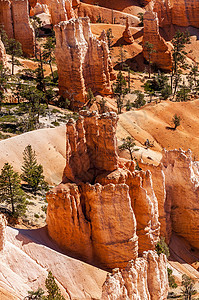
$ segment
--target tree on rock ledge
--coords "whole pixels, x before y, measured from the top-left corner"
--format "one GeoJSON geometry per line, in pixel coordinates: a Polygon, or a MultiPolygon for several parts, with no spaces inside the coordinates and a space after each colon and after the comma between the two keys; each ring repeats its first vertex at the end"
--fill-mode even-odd
{"type": "Polygon", "coordinates": [[[128,150],[128,151],[130,155],[132,161],[134,159],[133,154],[134,151],[138,151],[140,150],[136,148],[136,149],[134,148],[136,145],[133,138],[129,136],[127,138],[123,138],[123,144],[119,146],[119,149],[122,150],[128,150]]]}

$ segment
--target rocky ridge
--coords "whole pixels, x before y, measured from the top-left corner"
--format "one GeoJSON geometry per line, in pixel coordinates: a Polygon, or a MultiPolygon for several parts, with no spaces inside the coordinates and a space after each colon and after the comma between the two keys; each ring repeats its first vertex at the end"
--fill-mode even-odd
{"type": "Polygon", "coordinates": [[[140,254],[147,250],[154,249],[159,237],[159,233],[160,225],[158,219],[158,206],[157,199],[153,191],[150,172],[136,172],[133,163],[121,161],[117,155],[116,150],[116,139],[115,134],[117,122],[117,117],[114,113],[99,115],[82,111],[80,119],[75,124],[70,121],[67,125],[67,139],[66,167],[64,172],[63,183],[47,194],[48,205],[47,220],[49,235],[66,251],[72,251],[77,256],[110,269],[117,267],[123,268],[127,265],[129,260],[134,259],[140,254]]]}
{"type": "Polygon", "coordinates": [[[1,37],[0,40],[0,62],[4,65],[6,65],[6,53],[4,45],[2,41],[1,42],[1,37]]]}

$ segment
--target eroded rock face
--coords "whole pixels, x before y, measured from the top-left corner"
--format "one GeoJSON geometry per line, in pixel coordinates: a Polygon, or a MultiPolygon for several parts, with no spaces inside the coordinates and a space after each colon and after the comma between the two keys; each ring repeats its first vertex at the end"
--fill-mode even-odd
{"type": "Polygon", "coordinates": [[[117,269],[113,270],[112,275],[108,274],[105,282],[103,286],[102,300],[117,300],[121,299],[132,300],[162,300],[167,299],[168,289],[168,278],[166,264],[166,257],[162,254],[159,256],[153,251],[144,252],[143,257],[138,258],[135,260],[129,262],[125,269],[121,270],[117,269]]]}
{"type": "Polygon", "coordinates": [[[14,38],[19,41],[22,45],[23,52],[27,55],[29,56],[33,56],[34,54],[34,32],[32,26],[30,25],[29,18],[29,5],[28,0],[1,0],[0,3],[0,25],[2,25],[7,34],[9,38],[14,38]]]}
{"type": "Polygon", "coordinates": [[[147,51],[147,47],[145,47],[145,43],[148,42],[153,45],[153,50],[155,50],[151,55],[151,62],[156,65],[160,68],[166,71],[170,71],[172,67],[172,56],[164,39],[160,36],[159,31],[159,21],[157,15],[157,13],[147,11],[144,15],[144,25],[143,46],[143,52],[144,56],[148,61],[149,59],[149,52],[147,51]]]}
{"type": "Polygon", "coordinates": [[[89,87],[93,93],[97,92],[103,95],[110,94],[112,93],[110,78],[111,64],[105,31],[98,40],[92,35],[90,25],[89,18],[79,18],[77,19],[72,19],[67,22],[62,22],[55,26],[56,40],[56,53],[55,53],[59,77],[59,89],[60,93],[64,98],[68,98],[71,102],[71,108],[75,109],[83,106],[87,100],[86,97],[89,87]]]}
{"type": "Polygon", "coordinates": [[[6,65],[6,53],[4,45],[2,41],[1,42],[1,37],[0,40],[0,62],[4,65],[6,65]]]}
{"type": "Polygon", "coordinates": [[[166,198],[167,206],[170,206],[170,219],[171,217],[172,230],[179,235],[183,237],[194,247],[199,248],[199,233],[198,229],[199,219],[199,205],[198,201],[199,197],[199,162],[192,162],[191,151],[174,150],[172,151],[164,151],[163,157],[162,159],[163,169],[165,176],[166,194],[166,198]]]}
{"type": "Polygon", "coordinates": [[[175,1],[167,0],[154,0],[153,3],[153,10],[158,13],[158,15],[160,22],[160,26],[163,27],[173,24],[173,25],[182,26],[186,27],[191,26],[198,28],[199,28],[199,22],[198,18],[199,10],[199,4],[197,0],[179,0],[181,1],[173,0],[175,1]]]}
{"type": "Polygon", "coordinates": [[[48,231],[51,237],[66,251],[70,251],[87,260],[92,261],[103,267],[111,269],[117,267],[123,268],[127,265],[129,260],[134,259],[145,250],[154,249],[159,238],[158,203],[153,190],[150,171],[135,172],[133,163],[119,160],[116,151],[116,128],[118,116],[114,113],[100,115],[82,111],[77,122],[70,120],[67,125],[66,167],[64,171],[63,183],[47,195],[48,204],[49,202],[47,217],[48,231]]]}
{"type": "Polygon", "coordinates": [[[123,33],[123,37],[124,41],[128,43],[128,44],[132,44],[134,40],[129,27],[130,27],[129,21],[127,17],[126,19],[126,27],[124,32],[123,33]]]}
{"type": "Polygon", "coordinates": [[[2,251],[4,247],[5,243],[5,239],[6,229],[7,222],[5,216],[4,217],[1,213],[0,216],[0,251],[2,251]]]}

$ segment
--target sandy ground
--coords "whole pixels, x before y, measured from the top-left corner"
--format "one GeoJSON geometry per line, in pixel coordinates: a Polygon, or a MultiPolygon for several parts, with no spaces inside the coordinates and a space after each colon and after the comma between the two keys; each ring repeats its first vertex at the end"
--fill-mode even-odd
{"type": "Polygon", "coordinates": [[[35,230],[28,230],[22,229],[18,230],[8,227],[7,228],[7,238],[4,251],[0,253],[0,300],[4,291],[9,291],[7,292],[16,295],[12,297],[8,295],[7,299],[23,299],[27,295],[29,291],[38,289],[38,287],[45,288],[45,280],[49,270],[51,270],[58,283],[61,290],[66,299],[86,299],[86,297],[94,299],[99,299],[101,295],[102,286],[106,278],[107,272],[104,271],[63,254],[60,250],[49,238],[47,234],[46,228],[43,228],[35,230]]]}
{"type": "Polygon", "coordinates": [[[13,165],[15,171],[21,172],[21,168],[23,161],[23,152],[25,148],[29,143],[36,152],[38,163],[41,163],[44,169],[44,173],[45,177],[49,184],[53,185],[57,184],[61,181],[62,177],[63,170],[65,166],[65,126],[61,126],[56,128],[50,129],[42,129],[22,134],[19,136],[13,137],[6,140],[0,141],[0,167],[1,169],[6,161],[13,165]]]}
{"type": "MultiPolygon", "coordinates": [[[[151,141],[154,141],[155,147],[151,148],[153,153],[152,159],[159,161],[161,157],[160,153],[163,148],[170,149],[177,149],[181,148],[184,150],[191,149],[193,153],[193,158],[198,161],[199,157],[199,100],[194,101],[184,102],[185,103],[179,102],[163,101],[158,104],[153,103],[147,105],[141,109],[128,112],[120,115],[117,131],[117,135],[120,140],[125,137],[131,135],[137,142],[138,146],[143,146],[147,138],[151,141]],[[170,129],[173,127],[172,120],[174,113],[181,117],[181,125],[175,130],[170,129]]],[[[141,151],[138,152],[135,155],[141,155],[141,151]]],[[[152,162],[151,158],[148,162],[152,162]]]]}

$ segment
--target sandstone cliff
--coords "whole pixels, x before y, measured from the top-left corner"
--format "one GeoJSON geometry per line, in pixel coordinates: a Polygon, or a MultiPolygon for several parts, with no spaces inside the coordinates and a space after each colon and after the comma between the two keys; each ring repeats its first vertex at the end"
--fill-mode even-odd
{"type": "Polygon", "coordinates": [[[199,192],[199,163],[192,161],[191,152],[189,151],[186,152],[181,150],[175,150],[171,151],[164,151],[162,162],[163,166],[163,170],[165,175],[166,197],[167,206],[170,207],[170,217],[172,226],[172,230],[179,235],[183,237],[194,247],[199,248],[199,237],[198,233],[199,215],[199,206],[198,202],[199,192]]]}
{"type": "Polygon", "coordinates": [[[30,56],[34,55],[34,33],[33,29],[30,24],[29,19],[29,5],[28,0],[1,0],[0,3],[0,25],[3,26],[9,38],[14,38],[19,41],[22,45],[23,52],[27,55],[30,56]]]}
{"type": "Polygon", "coordinates": [[[55,53],[59,77],[59,89],[60,93],[64,98],[68,98],[71,102],[71,108],[75,109],[81,107],[85,104],[87,92],[90,87],[93,93],[99,93],[103,95],[112,94],[110,78],[110,71],[112,71],[105,31],[101,36],[100,39],[94,37],[91,32],[89,18],[80,18],[78,19],[72,19],[67,22],[62,22],[55,26],[56,40],[56,53],[55,53]]]}
{"type": "Polygon", "coordinates": [[[178,1],[174,0],[170,1],[171,0],[152,0],[152,6],[154,11],[158,13],[158,16],[160,21],[160,25],[161,27],[165,27],[172,24],[174,25],[188,27],[188,26],[192,26],[198,28],[199,28],[199,22],[198,18],[199,10],[199,4],[197,0],[182,0],[178,1]]]}
{"type": "Polygon", "coordinates": [[[144,56],[148,61],[149,59],[149,54],[146,47],[145,48],[145,43],[148,42],[152,44],[154,52],[152,53],[151,54],[151,63],[155,64],[161,69],[166,71],[170,71],[172,67],[172,56],[164,39],[160,36],[159,29],[159,21],[156,13],[151,12],[147,11],[144,15],[144,25],[143,46],[143,52],[144,56]]]}
{"type": "Polygon", "coordinates": [[[115,268],[110,276],[108,273],[107,278],[103,286],[102,300],[117,300],[121,299],[130,300],[162,300],[167,299],[168,287],[168,282],[167,267],[166,258],[162,253],[159,257],[156,253],[152,251],[144,252],[143,258],[142,256],[133,261],[129,262],[125,269],[121,270],[115,268]]]}
{"type": "Polygon", "coordinates": [[[100,115],[82,111],[79,120],[75,123],[69,120],[67,127],[66,167],[64,172],[63,183],[47,195],[48,205],[47,222],[49,235],[66,251],[72,252],[77,256],[109,269],[117,267],[124,268],[130,259],[134,259],[145,251],[154,248],[159,238],[158,204],[157,199],[153,190],[150,172],[135,172],[133,163],[120,161],[116,152],[116,139],[115,135],[117,122],[117,116],[113,113],[100,115]]]}

